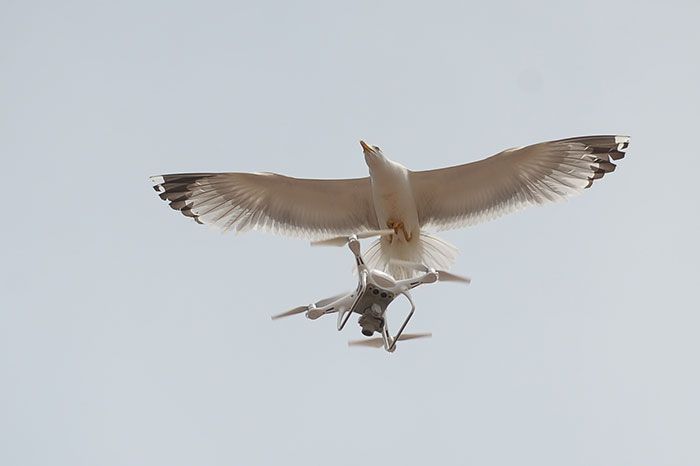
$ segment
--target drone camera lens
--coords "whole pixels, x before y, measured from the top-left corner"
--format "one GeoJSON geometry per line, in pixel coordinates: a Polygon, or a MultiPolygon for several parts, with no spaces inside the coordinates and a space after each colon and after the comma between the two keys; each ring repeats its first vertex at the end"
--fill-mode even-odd
{"type": "Polygon", "coordinates": [[[363,335],[368,336],[372,336],[374,332],[368,329],[363,329],[362,332],[363,335]]]}

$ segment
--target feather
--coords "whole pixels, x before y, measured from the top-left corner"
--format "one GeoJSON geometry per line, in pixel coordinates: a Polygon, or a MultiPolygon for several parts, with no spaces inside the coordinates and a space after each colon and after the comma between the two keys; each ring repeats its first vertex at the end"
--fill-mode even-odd
{"type": "Polygon", "coordinates": [[[467,226],[486,221],[530,205],[560,202],[580,193],[606,174],[614,171],[616,166],[609,159],[617,160],[623,157],[629,142],[629,136],[587,136],[546,142],[520,148],[510,149],[480,161],[452,167],[427,171],[411,172],[411,182],[418,212],[421,228],[444,230],[467,226]]]}

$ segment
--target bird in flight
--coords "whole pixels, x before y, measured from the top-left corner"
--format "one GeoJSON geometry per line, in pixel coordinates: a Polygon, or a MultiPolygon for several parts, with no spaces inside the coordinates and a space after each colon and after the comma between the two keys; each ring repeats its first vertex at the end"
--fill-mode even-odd
{"type": "Polygon", "coordinates": [[[360,141],[369,170],[369,177],[350,179],[300,179],[272,173],[193,173],[153,176],[154,188],[174,209],[202,224],[224,232],[254,230],[314,240],[371,230],[390,229],[394,234],[382,236],[367,251],[366,260],[372,267],[385,270],[399,277],[409,276],[410,272],[392,263],[391,259],[418,262],[437,268],[450,268],[457,254],[457,248],[426,231],[445,230],[463,227],[486,221],[527,206],[554,203],[580,193],[615,168],[613,161],[623,158],[630,139],[626,136],[604,135],[569,138],[509,149],[482,160],[452,167],[423,171],[412,171],[385,156],[380,148],[360,141]]]}

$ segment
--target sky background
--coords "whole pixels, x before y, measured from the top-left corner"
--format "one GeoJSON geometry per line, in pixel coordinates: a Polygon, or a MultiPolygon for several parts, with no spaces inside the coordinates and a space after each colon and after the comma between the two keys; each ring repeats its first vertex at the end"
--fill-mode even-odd
{"type": "MultiPolygon", "coordinates": [[[[5,189],[0,256],[0,465],[356,465],[360,464],[531,465],[700,465],[700,389],[697,292],[700,260],[697,132],[700,119],[698,2],[415,2],[1,1],[0,6],[0,152],[5,189]],[[338,178],[367,176],[359,139],[379,145],[389,157],[415,170],[470,162],[514,146],[587,134],[630,134],[631,146],[615,172],[569,203],[525,210],[480,226],[440,234],[462,250],[453,271],[473,277],[472,286],[444,283],[415,290],[416,312],[408,331],[433,331],[433,339],[400,344],[395,354],[345,345],[361,335],[354,319],[338,334],[333,317],[313,322],[301,317],[272,322],[269,316],[355,286],[348,250],[310,248],[307,242],[257,233],[220,236],[173,211],[152,191],[149,174],[212,171],[272,171],[299,177],[338,178]]],[[[393,316],[408,309],[398,301],[393,316]]]]}

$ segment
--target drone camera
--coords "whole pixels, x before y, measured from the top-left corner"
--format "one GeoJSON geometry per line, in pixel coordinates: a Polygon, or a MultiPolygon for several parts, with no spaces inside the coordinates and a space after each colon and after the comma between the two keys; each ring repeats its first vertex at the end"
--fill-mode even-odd
{"type": "Polygon", "coordinates": [[[380,332],[384,326],[384,318],[383,318],[381,309],[376,305],[372,307],[365,310],[365,311],[359,319],[358,322],[362,329],[362,334],[366,336],[372,336],[376,332],[380,332]],[[375,306],[378,309],[374,309],[375,306]]]}
{"type": "Polygon", "coordinates": [[[376,332],[380,332],[383,327],[384,323],[383,319],[365,314],[360,318],[358,322],[362,329],[362,334],[366,336],[372,336],[376,332]]]}

